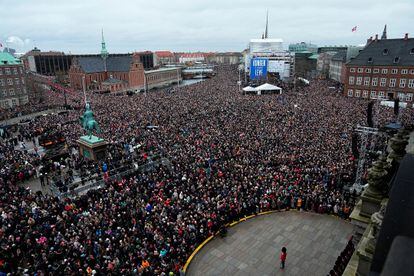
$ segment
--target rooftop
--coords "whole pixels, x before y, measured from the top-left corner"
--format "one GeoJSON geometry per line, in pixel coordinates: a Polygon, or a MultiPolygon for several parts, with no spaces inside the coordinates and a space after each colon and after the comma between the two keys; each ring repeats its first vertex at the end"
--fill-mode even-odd
{"type": "Polygon", "coordinates": [[[414,38],[408,39],[392,39],[374,40],[369,43],[355,58],[348,63],[350,65],[385,65],[414,66],[414,38]]]}
{"type": "Polygon", "coordinates": [[[314,60],[318,59],[319,55],[320,54],[314,54],[309,57],[307,58],[310,59],[316,59],[314,60]]]}
{"type": "Polygon", "coordinates": [[[16,58],[12,55],[6,52],[0,52],[0,66],[5,65],[14,65],[21,64],[20,60],[16,58]]]}
{"type": "Polygon", "coordinates": [[[169,67],[167,68],[161,68],[153,70],[149,70],[145,71],[145,74],[149,74],[158,72],[169,71],[176,71],[178,69],[182,69],[179,67],[169,67]]]}
{"type": "Polygon", "coordinates": [[[346,60],[347,53],[342,51],[337,52],[334,56],[333,56],[331,60],[336,61],[338,61],[345,62],[346,60]]]}
{"type": "MultiPolygon", "coordinates": [[[[76,58],[78,64],[86,73],[103,72],[105,71],[103,59],[99,56],[81,56],[76,58]]],[[[132,55],[124,56],[110,56],[106,59],[107,69],[108,72],[125,72],[129,71],[132,61],[132,55]]]]}
{"type": "Polygon", "coordinates": [[[159,57],[174,57],[174,54],[172,52],[168,51],[155,51],[155,54],[159,57]]]}

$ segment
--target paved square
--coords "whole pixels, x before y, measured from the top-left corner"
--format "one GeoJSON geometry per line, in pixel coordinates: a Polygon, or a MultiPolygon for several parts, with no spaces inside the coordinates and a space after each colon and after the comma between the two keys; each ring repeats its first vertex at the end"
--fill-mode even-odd
{"type": "Polygon", "coordinates": [[[290,275],[325,276],[332,269],[337,257],[344,248],[353,230],[352,226],[349,222],[330,216],[311,213],[290,211],[277,213],[256,217],[241,223],[229,229],[228,235],[224,238],[216,237],[205,246],[193,259],[187,271],[187,275],[290,275]],[[287,258],[285,270],[279,270],[279,256],[282,246],[287,247],[287,258]]]}

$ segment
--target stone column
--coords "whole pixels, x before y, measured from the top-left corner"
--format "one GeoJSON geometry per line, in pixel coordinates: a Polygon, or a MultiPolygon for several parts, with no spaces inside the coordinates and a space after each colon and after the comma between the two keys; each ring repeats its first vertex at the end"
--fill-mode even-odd
{"type": "Polygon", "coordinates": [[[356,253],[358,257],[358,265],[356,275],[361,276],[369,275],[370,269],[377,240],[380,230],[385,212],[386,208],[387,200],[384,200],[381,205],[381,209],[377,212],[374,213],[371,217],[371,221],[365,232],[361,241],[358,246],[356,253]]]}
{"type": "Polygon", "coordinates": [[[387,185],[390,179],[388,172],[391,166],[387,161],[386,155],[382,155],[378,161],[374,162],[372,167],[368,171],[368,188],[362,193],[361,198],[362,203],[361,208],[360,215],[370,218],[369,217],[380,209],[380,205],[382,200],[386,194],[388,186],[387,185]]]}
{"type": "Polygon", "coordinates": [[[408,143],[409,135],[409,133],[404,129],[402,129],[390,139],[389,145],[391,149],[391,150],[388,156],[388,161],[391,163],[393,160],[399,163],[402,159],[406,152],[406,147],[408,143]]]}

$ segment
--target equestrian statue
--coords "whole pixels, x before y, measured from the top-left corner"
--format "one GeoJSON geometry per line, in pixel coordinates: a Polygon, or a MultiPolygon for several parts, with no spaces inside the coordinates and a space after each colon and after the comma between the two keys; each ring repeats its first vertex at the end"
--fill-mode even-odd
{"type": "Polygon", "coordinates": [[[90,140],[92,137],[92,133],[95,129],[96,133],[100,133],[100,129],[98,124],[94,118],[93,112],[91,108],[89,103],[87,102],[85,105],[85,111],[81,117],[80,115],[80,121],[84,129],[86,130],[90,140]]]}

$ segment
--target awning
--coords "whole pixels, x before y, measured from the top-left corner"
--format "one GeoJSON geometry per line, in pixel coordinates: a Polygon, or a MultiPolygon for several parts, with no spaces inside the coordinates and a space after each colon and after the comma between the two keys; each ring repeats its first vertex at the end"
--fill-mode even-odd
{"type": "Polygon", "coordinates": [[[258,91],[273,91],[277,90],[281,91],[283,89],[277,86],[266,83],[264,84],[259,86],[255,88],[257,92],[258,91]]]}
{"type": "Polygon", "coordinates": [[[242,90],[246,92],[256,92],[257,91],[256,88],[250,87],[252,86],[246,86],[248,87],[244,87],[242,90]]]}

